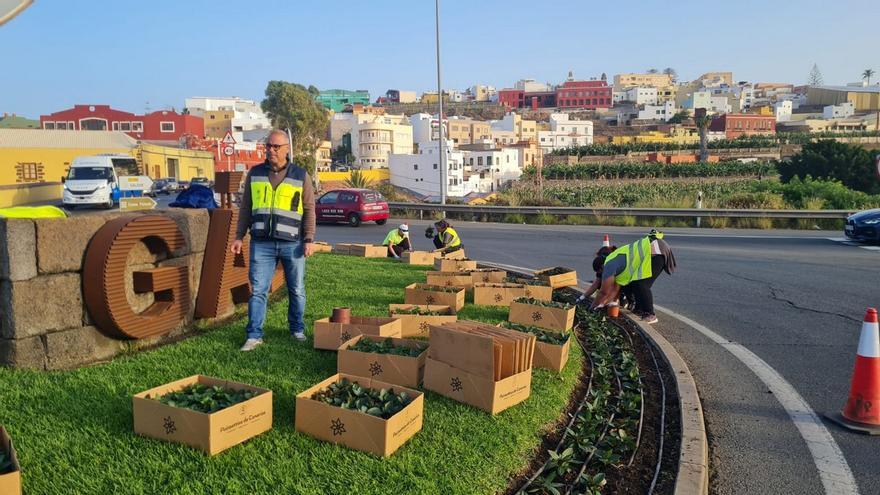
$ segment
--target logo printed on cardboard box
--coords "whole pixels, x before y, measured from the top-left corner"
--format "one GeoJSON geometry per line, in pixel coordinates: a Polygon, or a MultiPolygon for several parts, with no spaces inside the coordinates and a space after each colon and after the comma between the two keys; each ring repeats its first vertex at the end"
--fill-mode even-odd
{"type": "Polygon", "coordinates": [[[532,293],[530,289],[526,288],[524,293],[526,297],[531,297],[532,295],[532,293]]]}
{"type": "Polygon", "coordinates": [[[343,343],[351,339],[353,337],[346,331],[341,334],[341,342],[343,342],[343,343]]]}
{"type": "Polygon", "coordinates": [[[381,365],[378,361],[374,361],[374,362],[370,364],[369,368],[371,375],[371,376],[375,376],[380,375],[383,371],[381,365]]]}
{"type": "Polygon", "coordinates": [[[176,432],[177,428],[175,423],[170,416],[164,418],[163,426],[165,430],[166,434],[170,435],[176,432]]]}
{"type": "Polygon", "coordinates": [[[494,300],[497,302],[501,302],[503,300],[503,296],[499,293],[496,293],[494,296],[494,300]]]}
{"type": "Polygon", "coordinates": [[[436,301],[435,297],[432,295],[427,295],[425,298],[427,305],[433,305],[436,301]]]}
{"type": "Polygon", "coordinates": [[[341,419],[337,418],[338,419],[331,420],[331,424],[330,428],[333,436],[341,435],[346,433],[345,426],[341,419]]]}
{"type": "Polygon", "coordinates": [[[536,311],[532,313],[532,320],[536,322],[541,321],[543,317],[541,313],[537,311],[536,311]]]}
{"type": "Polygon", "coordinates": [[[420,323],[419,328],[421,332],[425,333],[429,332],[429,325],[427,321],[424,321],[420,323]]]}
{"type": "Polygon", "coordinates": [[[462,391],[463,388],[461,380],[457,377],[453,377],[451,381],[451,387],[453,391],[457,392],[462,391]]]}

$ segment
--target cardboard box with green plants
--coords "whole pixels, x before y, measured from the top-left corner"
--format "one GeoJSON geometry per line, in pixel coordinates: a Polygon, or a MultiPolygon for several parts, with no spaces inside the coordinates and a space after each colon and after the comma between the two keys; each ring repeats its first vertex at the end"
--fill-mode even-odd
{"type": "Polygon", "coordinates": [[[295,426],[296,430],[321,440],[384,457],[390,455],[422,429],[424,402],[423,392],[370,378],[338,373],[333,376],[296,395],[295,426]]]}
{"type": "Polygon", "coordinates": [[[510,306],[508,321],[525,325],[530,325],[553,330],[566,331],[571,330],[574,324],[575,308],[569,304],[550,301],[542,301],[532,298],[520,298],[513,301],[510,306]]]}
{"type": "Polygon", "coordinates": [[[552,370],[559,372],[564,368],[567,363],[571,344],[572,332],[568,331],[562,332],[555,330],[544,329],[530,325],[523,325],[509,322],[501,323],[503,327],[522,332],[534,334],[536,338],[536,344],[533,363],[535,368],[540,368],[552,370]]]}
{"type": "Polygon", "coordinates": [[[134,432],[140,435],[162,440],[189,445],[213,455],[269,430],[272,426],[272,391],[241,383],[199,375],[189,377],[156,387],[133,396],[134,432]]]}
{"type": "Polygon", "coordinates": [[[437,305],[395,304],[389,304],[389,316],[400,320],[401,324],[401,336],[405,338],[410,337],[427,338],[429,335],[429,325],[441,325],[445,323],[456,321],[457,317],[449,306],[437,305]]]}
{"type": "Polygon", "coordinates": [[[433,251],[440,254],[440,258],[444,259],[453,260],[467,259],[464,249],[460,249],[453,251],[445,253],[441,252],[444,250],[439,250],[433,251]]]}
{"type": "Polygon", "coordinates": [[[9,495],[20,495],[21,491],[21,469],[18,458],[10,437],[6,429],[0,424],[0,494],[9,495]]]}
{"type": "Polygon", "coordinates": [[[527,297],[527,294],[535,294],[534,298],[548,301],[552,299],[552,290],[550,287],[534,286],[527,286],[522,284],[502,283],[475,283],[474,288],[474,305],[501,306],[509,306],[512,301],[518,298],[527,297]]]}
{"type": "Polygon", "coordinates": [[[429,285],[452,287],[458,287],[471,288],[473,284],[472,278],[470,272],[452,272],[430,271],[426,273],[426,283],[429,285]]]}
{"type": "Polygon", "coordinates": [[[365,317],[351,316],[349,323],[332,322],[330,317],[314,321],[314,349],[337,350],[341,344],[355,336],[363,334],[397,338],[401,338],[401,322],[397,318],[385,317],[365,317]]]}
{"type": "Polygon", "coordinates": [[[503,283],[507,276],[507,271],[496,269],[477,269],[471,271],[472,282],[473,284],[480,283],[503,283]]]}
{"type": "Polygon", "coordinates": [[[402,261],[407,264],[413,265],[430,266],[434,264],[438,254],[434,252],[422,251],[406,251],[401,257],[402,261]]]}
{"type": "Polygon", "coordinates": [[[379,337],[366,335],[359,335],[346,342],[339,347],[337,359],[337,372],[360,376],[365,376],[407,387],[418,388],[422,381],[428,342],[405,339],[379,337]]]}
{"type": "Polygon", "coordinates": [[[532,361],[535,347],[535,336],[478,322],[461,320],[454,323],[431,327],[428,354],[425,370],[424,387],[445,396],[495,414],[527,399],[530,394],[532,361]]]}
{"type": "Polygon", "coordinates": [[[443,272],[463,272],[475,270],[477,269],[477,261],[466,259],[453,259],[439,258],[434,261],[434,269],[443,272]]]}
{"type": "Polygon", "coordinates": [[[552,268],[546,268],[535,272],[535,277],[546,281],[554,289],[572,286],[577,286],[577,275],[575,270],[563,267],[554,267],[552,268]]]}
{"type": "Polygon", "coordinates": [[[525,285],[524,297],[547,301],[552,301],[553,289],[544,281],[536,278],[518,277],[507,277],[503,283],[511,283],[525,285]]]}
{"type": "Polygon", "coordinates": [[[405,289],[405,294],[404,303],[408,304],[425,305],[442,305],[449,306],[455,314],[464,307],[465,301],[465,288],[438,286],[426,284],[410,284],[405,289]]]}

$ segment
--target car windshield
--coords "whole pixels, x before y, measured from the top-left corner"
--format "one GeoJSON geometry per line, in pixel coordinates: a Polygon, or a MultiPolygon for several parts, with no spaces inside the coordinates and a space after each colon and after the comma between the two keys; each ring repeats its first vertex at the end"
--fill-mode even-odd
{"type": "Polygon", "coordinates": [[[362,194],[362,196],[365,203],[372,203],[377,202],[384,201],[384,199],[380,193],[374,192],[366,192],[362,194]]]}
{"type": "Polygon", "coordinates": [[[68,180],[106,180],[112,177],[111,169],[108,167],[72,167],[69,171],[68,180]]]}

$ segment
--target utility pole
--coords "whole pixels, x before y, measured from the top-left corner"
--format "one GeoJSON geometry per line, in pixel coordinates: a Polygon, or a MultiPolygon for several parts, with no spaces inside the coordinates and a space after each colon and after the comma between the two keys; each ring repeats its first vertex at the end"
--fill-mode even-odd
{"type": "MultiPolygon", "coordinates": [[[[440,165],[440,179],[441,205],[446,205],[448,175],[445,145],[445,137],[443,127],[443,107],[441,77],[440,52],[439,4],[439,0],[435,0],[435,17],[436,39],[437,80],[439,113],[438,118],[440,165]]],[[[441,209],[441,217],[445,218],[446,212],[441,209]]]]}

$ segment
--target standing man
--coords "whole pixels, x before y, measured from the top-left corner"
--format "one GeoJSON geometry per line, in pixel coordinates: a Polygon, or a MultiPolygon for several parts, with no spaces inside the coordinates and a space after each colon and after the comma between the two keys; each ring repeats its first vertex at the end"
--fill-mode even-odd
{"type": "Polygon", "coordinates": [[[387,246],[387,257],[399,259],[405,251],[412,250],[408,230],[408,226],[405,222],[397,228],[390,231],[389,232],[383,242],[383,245],[387,246]]]}
{"type": "Polygon", "coordinates": [[[263,343],[263,330],[270,286],[278,261],[282,264],[289,299],[288,318],[289,331],[296,340],[305,341],[303,314],[305,307],[305,290],[304,283],[305,257],[311,256],[314,251],[315,224],[314,195],[311,177],[304,169],[288,161],[289,142],[287,132],[273,129],[266,141],[266,161],[250,169],[245,180],[235,239],[231,247],[232,254],[240,254],[242,249],[242,240],[249,229],[251,235],[249,276],[252,292],[248,305],[248,319],[246,341],[240,350],[250,351],[263,343]]]}

